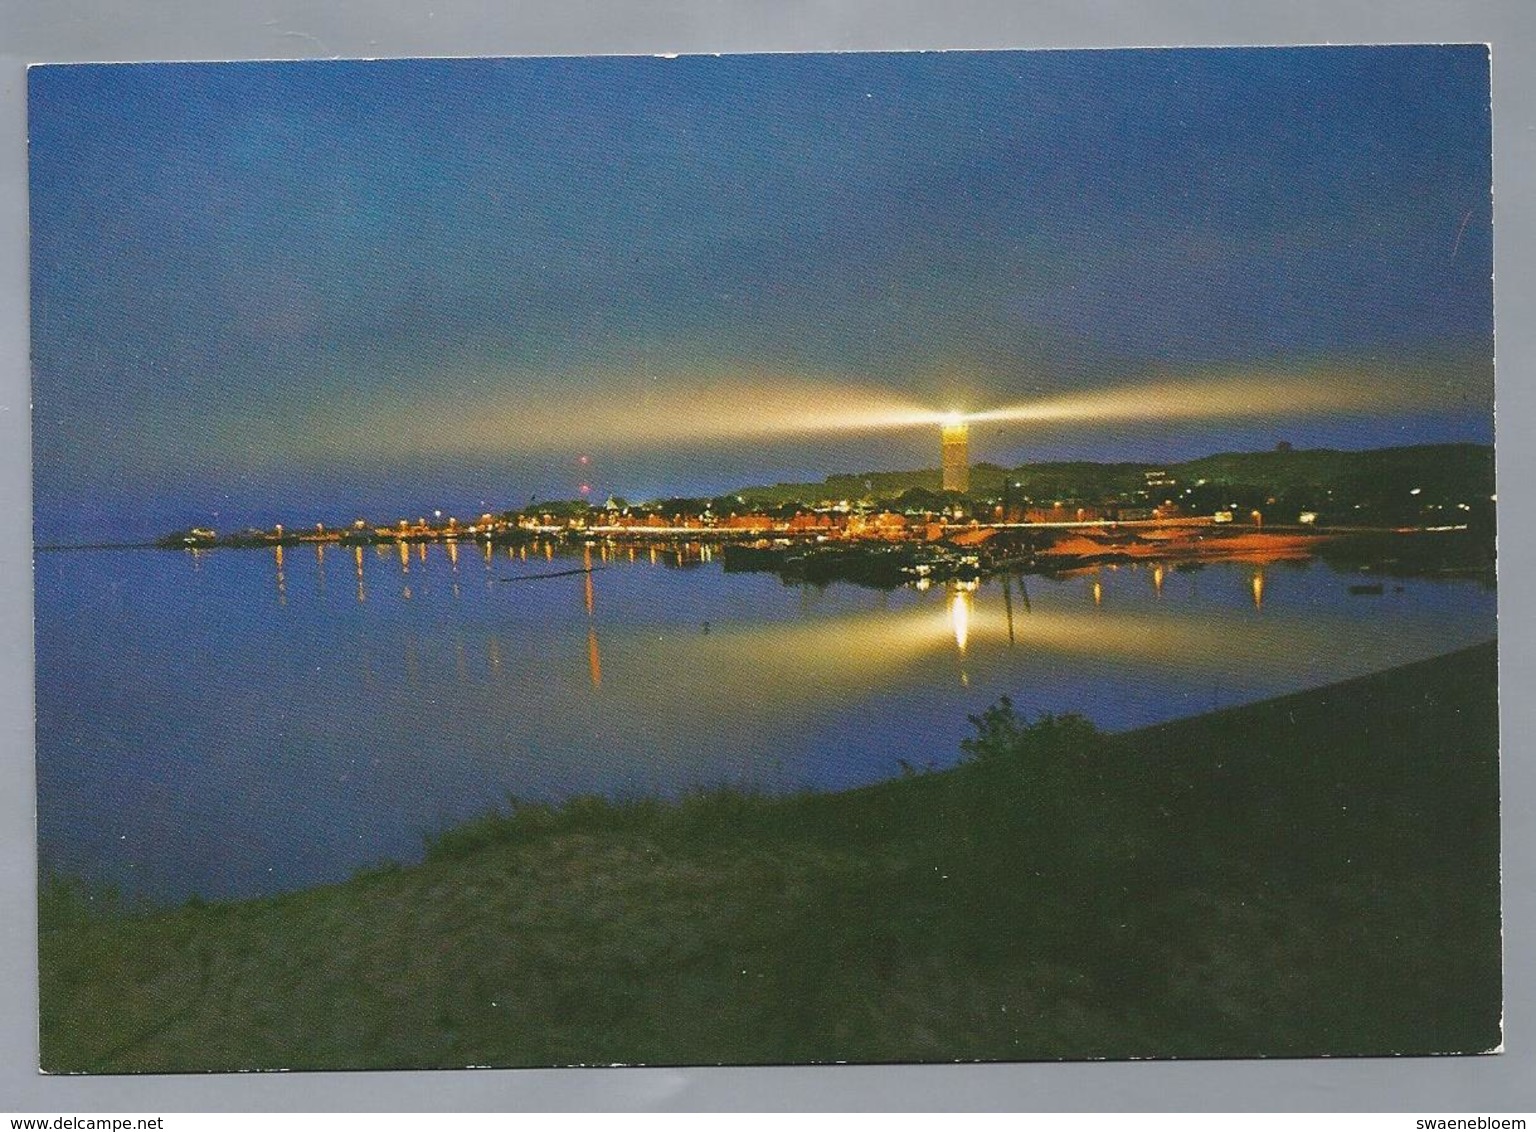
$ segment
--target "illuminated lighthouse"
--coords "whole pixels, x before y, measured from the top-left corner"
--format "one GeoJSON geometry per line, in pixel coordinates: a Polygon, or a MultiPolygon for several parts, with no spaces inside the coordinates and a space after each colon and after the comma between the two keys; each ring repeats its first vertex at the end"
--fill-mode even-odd
{"type": "Polygon", "coordinates": [[[969,484],[968,424],[960,413],[950,413],[942,422],[942,487],[944,491],[968,492],[969,484]]]}

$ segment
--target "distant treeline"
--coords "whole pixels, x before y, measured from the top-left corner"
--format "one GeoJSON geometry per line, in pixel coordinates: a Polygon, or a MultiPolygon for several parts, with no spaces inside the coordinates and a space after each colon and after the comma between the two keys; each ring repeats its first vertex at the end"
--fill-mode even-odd
{"type": "MultiPolygon", "coordinates": [[[[1070,461],[1027,463],[1011,469],[985,462],[973,464],[969,493],[943,492],[939,468],[834,474],[819,482],[749,486],[711,496],[673,497],[646,501],[612,500],[616,507],[635,513],[689,516],[749,511],[786,512],[830,502],[868,503],[900,510],[918,510],[1010,502],[1021,504],[1086,503],[1158,504],[1169,498],[1193,510],[1274,505],[1335,512],[1359,503],[1362,511],[1391,509],[1417,511],[1434,504],[1486,509],[1494,492],[1494,448],[1485,444],[1442,444],[1357,451],[1276,449],[1271,451],[1217,454],[1179,463],[1070,461]]],[[[566,517],[604,508],[598,502],[545,500],[508,514],[566,517]]]]}
{"type": "MultiPolygon", "coordinates": [[[[1066,461],[1027,463],[1011,469],[982,461],[971,468],[971,494],[1002,494],[1007,484],[1016,484],[1020,496],[1038,500],[1128,497],[1146,491],[1148,473],[1161,471],[1184,487],[1203,479],[1212,484],[1262,484],[1272,489],[1360,487],[1418,477],[1426,489],[1493,486],[1494,450],[1490,445],[1444,444],[1356,451],[1279,449],[1261,452],[1217,454],[1179,463],[1066,461]]],[[[833,475],[818,483],[789,483],[745,487],[734,493],[745,500],[772,504],[830,498],[893,499],[912,489],[939,492],[942,474],[937,467],[905,471],[876,471],[833,475]]]]}
{"type": "Polygon", "coordinates": [[[1035,504],[1062,502],[1157,504],[1169,499],[1197,513],[1231,506],[1319,511],[1336,521],[1421,518],[1425,508],[1440,507],[1483,516],[1490,513],[1494,489],[1494,450],[1490,445],[1444,444],[1357,451],[1277,449],[1263,452],[1224,453],[1178,463],[1062,461],[1024,464],[1011,469],[984,462],[971,466],[971,490],[965,498],[941,491],[940,469],[832,475],[822,482],[745,487],[734,493],[744,506],[771,508],[823,500],[869,500],[901,507],[948,501],[1035,504]]]}

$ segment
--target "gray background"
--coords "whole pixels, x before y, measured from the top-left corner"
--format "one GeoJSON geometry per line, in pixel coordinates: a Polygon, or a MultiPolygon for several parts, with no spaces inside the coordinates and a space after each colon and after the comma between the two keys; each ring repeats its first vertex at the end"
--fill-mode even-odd
{"type": "Polygon", "coordinates": [[[177,0],[152,4],[90,0],[0,0],[0,511],[11,521],[0,542],[0,965],[0,1113],[244,1110],[742,1109],[1353,1110],[1485,1112],[1536,1108],[1532,881],[1532,732],[1536,714],[1531,598],[1523,586],[1532,566],[1533,455],[1536,243],[1531,203],[1536,181],[1536,3],[1332,0],[1266,4],[1251,0],[1067,0],[874,3],[869,0],[645,0],[542,0],[513,4],[459,0],[333,0],[320,12],[301,0],[177,0]],[[1496,283],[1506,935],[1506,1048],[1500,1056],[1462,1059],[734,1069],[513,1071],[43,1079],[37,1075],[32,718],[25,113],[25,64],[45,61],[1070,47],[1485,41],[1493,45],[1496,283]]]}

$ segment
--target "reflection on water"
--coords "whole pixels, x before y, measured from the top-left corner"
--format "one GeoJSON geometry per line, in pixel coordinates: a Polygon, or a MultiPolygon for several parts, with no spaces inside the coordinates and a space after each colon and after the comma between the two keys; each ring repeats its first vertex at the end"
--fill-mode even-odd
{"type": "Polygon", "coordinates": [[[951,588],[950,601],[950,619],[953,629],[956,648],[962,655],[965,651],[969,636],[969,628],[972,609],[972,590],[954,584],[951,588]]]}
{"type": "Polygon", "coordinates": [[[584,585],[584,604],[588,620],[587,641],[590,679],[593,689],[600,689],[602,682],[601,660],[595,622],[595,591],[592,574],[593,568],[591,550],[591,545],[587,544],[583,549],[584,585]]]}
{"type": "Polygon", "coordinates": [[[847,585],[786,587],[775,575],[725,575],[696,544],[665,552],[594,543],[540,576],[557,555],[550,545],[483,552],[483,579],[470,583],[455,543],[375,548],[402,585],[368,586],[365,548],[315,556],[315,570],[286,571],[282,552],[82,552],[41,555],[36,564],[40,834],[46,866],[165,896],[251,894],[337,879],[379,858],[414,859],[424,833],[517,797],[553,800],[579,793],[668,794],[703,785],[739,783],[770,790],[839,788],[891,776],[902,758],[916,765],[953,762],[971,715],[1007,693],[1024,711],[1078,711],[1115,730],[1210,709],[1241,702],[1403,663],[1493,636],[1494,595],[1471,582],[1407,579],[1380,596],[1351,596],[1350,578],[1319,564],[1270,567],[1211,565],[1174,586],[1160,563],[1093,572],[1089,579],[1006,578],[881,593],[847,585]],[[329,571],[351,573],[356,602],[323,600],[329,571]]]}
{"type": "Polygon", "coordinates": [[[590,679],[594,689],[600,689],[602,682],[601,660],[595,628],[589,626],[588,633],[588,650],[590,679]]]}

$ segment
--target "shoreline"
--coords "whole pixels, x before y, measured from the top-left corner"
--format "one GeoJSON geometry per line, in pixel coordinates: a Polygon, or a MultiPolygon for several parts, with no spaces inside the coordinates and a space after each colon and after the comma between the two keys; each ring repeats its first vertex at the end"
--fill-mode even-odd
{"type": "Polygon", "coordinates": [[[780,532],[745,538],[742,532],[720,529],[570,529],[500,538],[439,533],[363,540],[292,536],[262,541],[242,540],[193,545],[154,543],[46,545],[34,547],[36,554],[107,550],[156,550],[200,554],[215,550],[281,550],[313,546],[319,554],[329,547],[348,549],[418,545],[506,547],[545,545],[573,558],[600,542],[612,548],[709,548],[719,556],[726,572],[778,574],[786,583],[841,581],[881,589],[948,581],[966,582],[1009,575],[1066,576],[1106,566],[1135,565],[1195,568],[1224,562],[1257,565],[1322,560],[1340,569],[1397,576],[1497,577],[1492,540],[1467,528],[1255,527],[1184,521],[1171,523],[972,524],[947,528],[942,538],[821,537],[780,532]]]}

